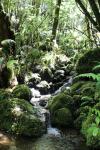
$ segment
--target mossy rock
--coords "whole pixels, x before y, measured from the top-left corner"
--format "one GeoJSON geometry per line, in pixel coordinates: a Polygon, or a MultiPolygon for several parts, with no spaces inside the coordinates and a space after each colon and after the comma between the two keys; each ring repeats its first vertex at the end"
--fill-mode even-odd
{"type": "Polygon", "coordinates": [[[81,99],[81,106],[94,106],[95,104],[95,100],[91,97],[87,96],[83,96],[81,99]]]}
{"type": "Polygon", "coordinates": [[[34,108],[33,107],[30,103],[22,99],[18,99],[14,98],[12,99],[7,100],[9,99],[7,99],[3,101],[0,101],[0,129],[1,129],[10,133],[18,135],[29,136],[37,137],[41,135],[44,131],[43,123],[40,120],[37,116],[37,110],[34,108]]]}
{"type": "Polygon", "coordinates": [[[0,100],[4,100],[7,99],[12,98],[12,96],[11,92],[4,90],[6,89],[1,89],[0,92],[0,100]]]}
{"type": "MultiPolygon", "coordinates": [[[[96,115],[98,114],[94,113],[93,109],[91,109],[86,119],[83,121],[82,126],[82,130],[81,131],[84,136],[86,139],[86,141],[87,145],[93,148],[99,149],[100,147],[100,122],[98,124],[97,121],[97,116],[99,120],[100,121],[100,117],[96,115]]],[[[100,109],[97,109],[97,110],[99,113],[100,115],[100,109]]]]}
{"type": "Polygon", "coordinates": [[[18,85],[13,91],[12,93],[15,98],[17,98],[24,99],[29,101],[30,100],[32,95],[31,96],[31,91],[28,86],[27,86],[23,84],[22,85],[18,85]]]}
{"type": "Polygon", "coordinates": [[[10,39],[5,39],[7,40],[3,40],[1,43],[2,47],[3,47],[3,51],[5,54],[7,56],[12,53],[14,53],[15,46],[16,42],[14,40],[10,39]],[[11,51],[12,50],[14,51],[11,51]]]}
{"type": "Polygon", "coordinates": [[[10,83],[10,80],[12,76],[12,70],[9,68],[5,67],[2,69],[1,76],[1,85],[4,89],[5,88],[9,87],[10,83]]]}
{"type": "Polygon", "coordinates": [[[79,81],[74,83],[73,83],[71,87],[71,93],[74,94],[80,94],[81,90],[80,89],[81,87],[84,83],[84,81],[79,81]]]}
{"type": "Polygon", "coordinates": [[[73,104],[73,100],[71,96],[69,95],[63,94],[65,93],[61,93],[57,95],[58,96],[53,97],[50,105],[49,104],[49,108],[52,115],[57,109],[60,109],[64,107],[67,108],[71,109],[73,104]]]}
{"type": "Polygon", "coordinates": [[[78,74],[87,73],[94,72],[92,70],[94,66],[95,66],[97,61],[100,61],[100,48],[95,48],[97,49],[90,50],[88,51],[80,57],[78,61],[76,66],[76,70],[78,74]]]}
{"type": "Polygon", "coordinates": [[[53,125],[56,125],[60,127],[72,127],[73,122],[72,115],[71,111],[67,108],[63,108],[56,110],[53,115],[51,121],[53,125]]]}

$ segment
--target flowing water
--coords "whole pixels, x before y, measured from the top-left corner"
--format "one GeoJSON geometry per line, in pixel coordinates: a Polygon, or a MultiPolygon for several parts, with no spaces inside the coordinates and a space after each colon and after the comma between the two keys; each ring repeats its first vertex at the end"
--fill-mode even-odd
{"type": "MultiPolygon", "coordinates": [[[[1,132],[0,135],[0,150],[87,150],[89,149],[85,146],[84,141],[80,134],[76,133],[78,132],[74,130],[66,130],[62,131],[56,128],[53,128],[51,125],[50,119],[50,115],[48,111],[48,110],[44,109],[46,108],[39,105],[40,98],[41,99],[45,98],[42,96],[41,96],[37,91],[38,95],[39,96],[34,97],[31,99],[31,103],[37,108],[40,110],[39,113],[40,119],[45,122],[46,120],[45,113],[49,114],[48,115],[47,124],[47,133],[45,134],[41,137],[37,139],[31,138],[27,138],[23,137],[21,138],[17,138],[13,137],[1,132]]],[[[72,79],[70,79],[67,83],[56,91],[54,95],[55,95],[60,92],[64,89],[69,87],[69,85],[72,81],[72,79]]],[[[46,100],[51,96],[49,95],[47,95],[45,96],[46,100]]],[[[30,90],[37,92],[33,89],[30,90]]],[[[34,93],[33,94],[34,96],[34,93]]]]}

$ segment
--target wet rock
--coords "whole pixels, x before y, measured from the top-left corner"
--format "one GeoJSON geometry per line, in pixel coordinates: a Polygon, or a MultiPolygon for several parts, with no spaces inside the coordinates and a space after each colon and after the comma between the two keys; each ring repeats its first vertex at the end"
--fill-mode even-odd
{"type": "Polygon", "coordinates": [[[40,92],[42,94],[47,94],[49,89],[50,89],[50,86],[48,82],[46,81],[41,81],[40,83],[36,85],[36,87],[40,92]]]}
{"type": "Polygon", "coordinates": [[[40,75],[42,79],[42,80],[46,80],[47,82],[51,82],[53,78],[53,74],[51,68],[50,67],[48,68],[42,68],[41,73],[40,71],[40,75]]]}
{"type": "Polygon", "coordinates": [[[25,76],[25,82],[28,83],[32,83],[33,85],[33,87],[41,81],[41,78],[39,74],[37,73],[30,73],[30,74],[25,76]]]}
{"type": "Polygon", "coordinates": [[[54,79],[53,80],[54,82],[58,82],[62,81],[62,79],[66,78],[64,77],[65,75],[65,71],[63,70],[57,70],[54,74],[54,79]]]}
{"type": "Polygon", "coordinates": [[[48,95],[42,95],[40,99],[39,104],[40,106],[45,107],[47,105],[49,98],[50,100],[51,95],[50,94],[48,95]]]}
{"type": "Polygon", "coordinates": [[[33,73],[35,72],[36,73],[40,73],[41,71],[41,65],[37,65],[32,69],[33,73]]]}
{"type": "Polygon", "coordinates": [[[41,96],[39,90],[37,90],[33,88],[32,89],[31,87],[32,97],[39,98],[41,96]]]}

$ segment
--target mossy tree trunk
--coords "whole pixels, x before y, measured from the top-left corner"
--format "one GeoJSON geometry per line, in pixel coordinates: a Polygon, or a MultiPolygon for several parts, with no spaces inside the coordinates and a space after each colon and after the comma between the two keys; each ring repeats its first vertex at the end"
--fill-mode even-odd
{"type": "Polygon", "coordinates": [[[11,24],[9,18],[5,12],[4,13],[3,7],[1,3],[1,0],[0,1],[0,43],[1,45],[1,41],[6,39],[10,39],[15,40],[15,37],[14,32],[15,31],[11,30],[11,24]]]}
{"type": "Polygon", "coordinates": [[[75,0],[76,2],[81,8],[84,13],[88,18],[93,25],[94,25],[96,29],[100,32],[100,14],[99,10],[100,6],[100,0],[98,0],[98,3],[96,3],[96,0],[88,0],[89,3],[92,11],[95,17],[95,20],[94,17],[91,16],[91,15],[86,8],[82,0],[75,0]]]}
{"type": "Polygon", "coordinates": [[[61,0],[57,0],[57,2],[56,6],[54,19],[52,31],[52,39],[53,41],[56,37],[57,30],[59,19],[59,14],[60,10],[61,0]]]}

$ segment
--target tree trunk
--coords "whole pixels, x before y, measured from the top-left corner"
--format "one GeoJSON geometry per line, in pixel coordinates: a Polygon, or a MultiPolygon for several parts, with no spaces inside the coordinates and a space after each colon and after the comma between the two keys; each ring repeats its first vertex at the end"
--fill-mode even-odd
{"type": "MultiPolygon", "coordinates": [[[[86,15],[90,21],[100,33],[100,26],[99,25],[100,24],[100,21],[99,24],[98,24],[97,20],[95,21],[93,18],[87,10],[81,0],[75,0],[76,2],[81,8],[83,12],[86,15]]],[[[89,0],[89,2],[94,0],[89,0]]],[[[99,11],[97,10],[97,12],[95,12],[95,14],[99,11]]],[[[98,20],[100,19],[100,15],[99,15],[99,19],[98,20]]],[[[94,16],[97,17],[97,16],[94,16]]],[[[98,9],[98,7],[97,8],[98,9]]],[[[91,6],[91,5],[90,5],[91,6]]],[[[93,7],[93,6],[92,7],[93,7]]],[[[96,8],[95,9],[96,9],[96,8]]],[[[92,9],[93,10],[93,9],[92,9]]],[[[100,13],[99,13],[100,14],[100,13]]],[[[96,19],[97,19],[97,18],[96,19]]]]}
{"type": "Polygon", "coordinates": [[[5,12],[4,12],[1,2],[0,3],[0,43],[1,45],[1,41],[6,39],[10,39],[15,40],[14,30],[13,32],[11,29],[11,24],[9,18],[5,12]]]}
{"type": "Polygon", "coordinates": [[[52,33],[52,39],[53,41],[56,37],[56,35],[58,24],[59,18],[59,14],[61,2],[61,0],[57,0],[56,8],[55,11],[55,15],[53,24],[52,33]]]}
{"type": "Polygon", "coordinates": [[[89,3],[95,16],[96,20],[97,23],[100,28],[100,15],[98,7],[95,1],[96,0],[89,0],[89,3]]]}
{"type": "Polygon", "coordinates": [[[100,8],[100,0],[98,0],[99,10],[100,8]]]}

